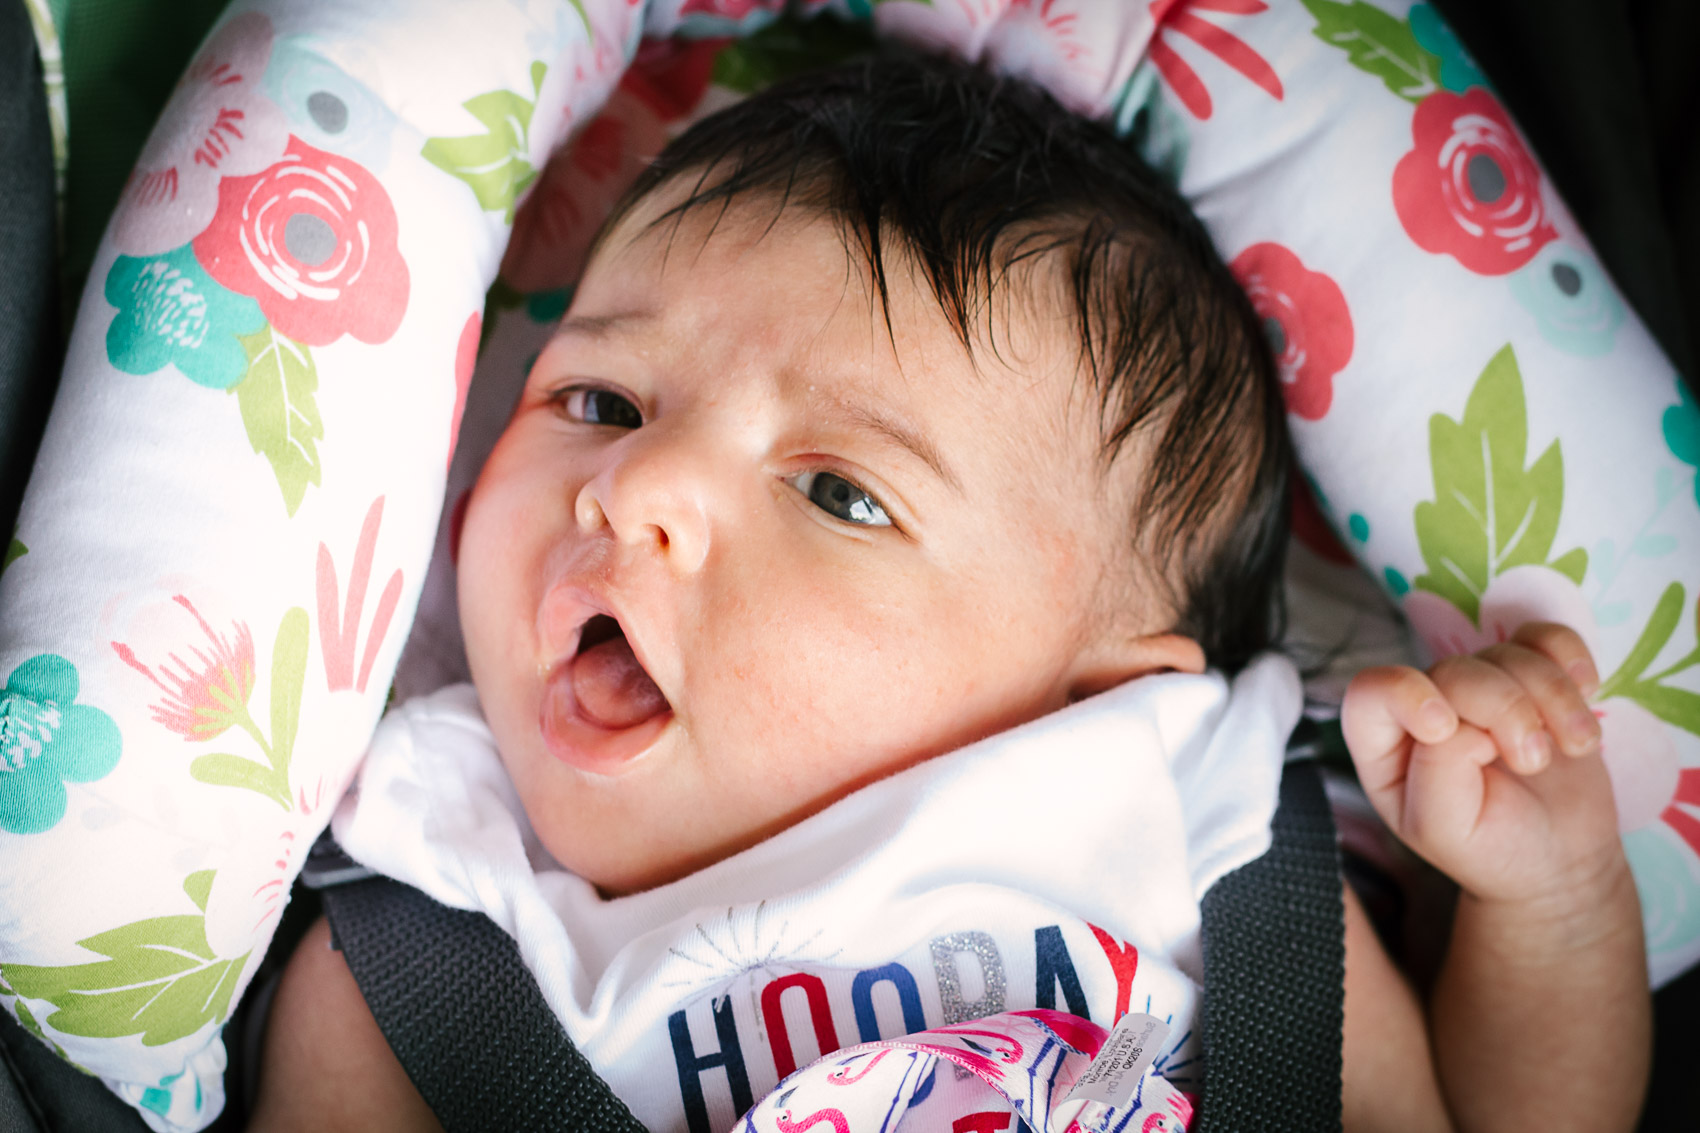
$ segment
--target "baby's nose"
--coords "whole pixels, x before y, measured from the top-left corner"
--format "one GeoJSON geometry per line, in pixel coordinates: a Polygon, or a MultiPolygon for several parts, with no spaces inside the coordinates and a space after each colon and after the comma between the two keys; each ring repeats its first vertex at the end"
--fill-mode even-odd
{"type": "Polygon", "coordinates": [[[712,489],[710,454],[686,438],[673,436],[659,423],[635,431],[609,447],[606,464],[580,491],[575,501],[575,517],[582,531],[594,531],[605,523],[618,541],[660,554],[674,570],[689,573],[700,569],[708,554],[711,538],[709,493],[712,489]]]}

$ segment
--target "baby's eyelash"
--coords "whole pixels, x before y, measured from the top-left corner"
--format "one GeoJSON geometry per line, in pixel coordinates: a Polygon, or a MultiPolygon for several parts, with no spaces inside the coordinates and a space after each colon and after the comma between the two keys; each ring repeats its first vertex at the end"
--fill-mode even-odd
{"type": "Polygon", "coordinates": [[[643,415],[634,398],[620,390],[598,385],[573,384],[553,391],[548,396],[548,402],[556,407],[566,419],[579,423],[635,430],[643,424],[643,415]]]}
{"type": "Polygon", "coordinates": [[[841,522],[862,527],[893,527],[893,521],[888,511],[875,495],[847,476],[829,469],[817,469],[798,473],[788,478],[788,482],[816,507],[841,522]]]}

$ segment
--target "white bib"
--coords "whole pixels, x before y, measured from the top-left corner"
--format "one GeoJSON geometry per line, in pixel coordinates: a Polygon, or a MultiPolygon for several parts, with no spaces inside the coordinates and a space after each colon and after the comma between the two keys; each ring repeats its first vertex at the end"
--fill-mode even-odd
{"type": "Polygon", "coordinates": [[[651,1131],[723,1131],[789,1072],[836,1048],[1021,1008],[1057,1008],[1109,1025],[1129,1008],[1169,1020],[1172,1034],[1155,1069],[1186,1090],[1200,1082],[1194,1021],[1200,996],[1199,898],[1213,881],[1267,849],[1286,740],[1302,708],[1298,676],[1289,662],[1271,655],[1229,682],[1218,674],[1149,676],[869,785],[767,841],[674,883],[611,901],[552,861],[532,833],[469,686],[455,686],[400,706],[380,726],[356,787],[335,815],[333,831],[350,856],[453,907],[483,911],[510,933],[569,1036],[651,1131]]]}

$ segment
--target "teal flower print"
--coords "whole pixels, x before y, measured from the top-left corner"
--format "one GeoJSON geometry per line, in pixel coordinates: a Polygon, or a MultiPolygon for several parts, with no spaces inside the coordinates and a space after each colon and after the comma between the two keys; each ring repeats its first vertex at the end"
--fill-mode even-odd
{"type": "Polygon", "coordinates": [[[1488,81],[1450,27],[1430,4],[1418,4],[1411,7],[1409,21],[1412,32],[1419,45],[1440,59],[1440,82],[1444,88],[1455,93],[1460,93],[1472,86],[1489,87],[1488,81]]]}
{"type": "Polygon", "coordinates": [[[1555,348],[1579,357],[1601,357],[1611,352],[1617,331],[1625,318],[1625,308],[1599,264],[1584,251],[1557,239],[1545,245],[1527,265],[1511,276],[1510,287],[1517,301],[1536,318],[1541,335],[1555,348]]]}
{"type": "Polygon", "coordinates": [[[114,721],[101,709],[74,703],[80,684],[74,665],[54,654],[40,654],[17,666],[0,692],[0,829],[15,834],[39,833],[53,828],[65,814],[67,798],[64,781],[89,782],[107,775],[120,759],[121,735],[114,721]]]}
{"type": "Polygon", "coordinates": [[[1697,469],[1694,484],[1695,501],[1700,505],[1700,408],[1686,383],[1679,379],[1677,383],[1678,404],[1667,408],[1662,417],[1662,429],[1665,442],[1674,456],[1680,461],[1697,469]]]}
{"type": "Polygon", "coordinates": [[[1115,132],[1127,140],[1149,166],[1161,173],[1171,185],[1178,185],[1185,166],[1190,146],[1190,137],[1185,119],[1164,101],[1159,72],[1150,65],[1137,69],[1117,98],[1112,123],[1115,132]]]}
{"type": "Polygon", "coordinates": [[[376,174],[385,171],[397,115],[364,85],[314,49],[307,37],[291,36],[277,41],[264,76],[265,90],[287,115],[294,135],[313,146],[351,158],[376,174]]]}
{"type": "Polygon", "coordinates": [[[128,373],[147,376],[172,363],[189,380],[213,389],[228,389],[239,383],[249,370],[249,357],[238,336],[257,333],[266,323],[259,306],[252,298],[234,293],[212,279],[199,264],[190,244],[151,258],[120,255],[107,275],[104,296],[118,311],[105,336],[108,359],[114,367],[128,373]]]}

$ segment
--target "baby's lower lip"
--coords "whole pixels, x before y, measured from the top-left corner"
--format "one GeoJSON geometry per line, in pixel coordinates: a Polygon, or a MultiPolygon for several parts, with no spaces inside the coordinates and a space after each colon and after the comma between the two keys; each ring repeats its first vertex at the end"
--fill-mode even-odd
{"type": "Polygon", "coordinates": [[[610,728],[590,720],[582,710],[574,693],[570,665],[563,664],[556,667],[545,680],[540,717],[540,730],[546,747],[555,758],[578,769],[603,775],[618,775],[631,766],[652,746],[674,717],[670,708],[629,727],[610,728]]]}

